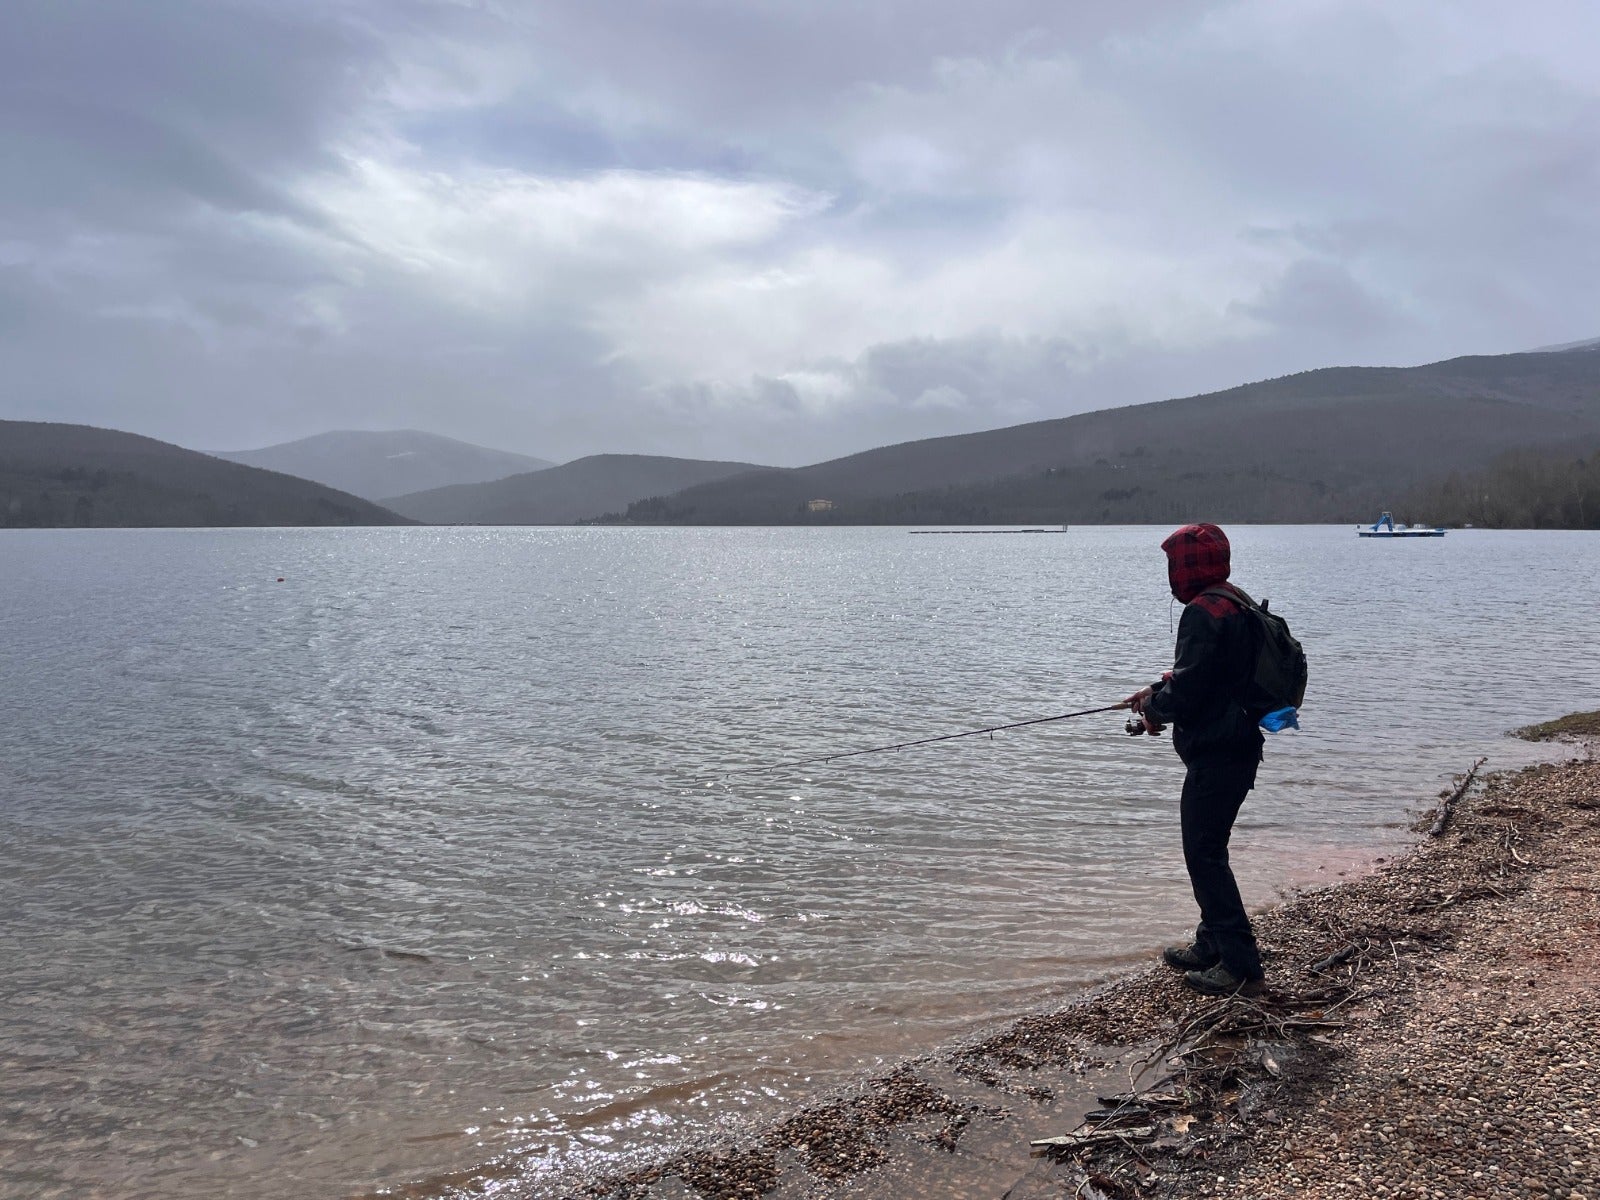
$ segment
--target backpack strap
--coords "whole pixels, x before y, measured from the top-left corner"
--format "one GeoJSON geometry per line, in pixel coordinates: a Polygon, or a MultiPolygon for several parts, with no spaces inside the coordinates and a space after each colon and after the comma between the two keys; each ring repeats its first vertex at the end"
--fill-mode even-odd
{"type": "MultiPolygon", "coordinates": [[[[1196,597],[1197,600],[1206,596],[1215,596],[1231,601],[1244,611],[1259,611],[1260,607],[1252,598],[1241,589],[1230,583],[1224,583],[1207,588],[1196,597]]],[[[1210,613],[1215,617],[1222,614],[1210,613]]]]}

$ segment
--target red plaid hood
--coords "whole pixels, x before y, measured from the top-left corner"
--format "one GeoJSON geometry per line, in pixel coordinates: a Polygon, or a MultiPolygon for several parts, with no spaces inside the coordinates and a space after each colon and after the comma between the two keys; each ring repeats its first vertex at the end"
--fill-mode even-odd
{"type": "Polygon", "coordinates": [[[1167,556],[1169,585],[1174,596],[1186,605],[1207,588],[1226,581],[1230,573],[1230,545],[1224,532],[1212,523],[1183,525],[1160,544],[1167,556]]]}

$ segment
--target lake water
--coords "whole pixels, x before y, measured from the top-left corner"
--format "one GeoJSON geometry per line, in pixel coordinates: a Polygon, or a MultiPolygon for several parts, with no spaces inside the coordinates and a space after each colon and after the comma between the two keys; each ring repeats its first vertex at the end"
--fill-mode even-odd
{"type": "MultiPolygon", "coordinates": [[[[1169,665],[1174,621],[1155,529],[1081,528],[1060,535],[914,537],[899,529],[572,529],[5,531],[0,551],[0,1194],[22,1197],[343,1197],[505,1157],[521,1177],[653,1152],[715,1124],[761,1117],[878,1063],[1063,997],[1145,958],[1194,919],[1176,841],[1177,764],[1167,739],[1127,738],[1115,714],[782,773],[725,775],[741,768],[1113,703],[1169,665]]],[[[1238,871],[1253,905],[1405,844],[1407,822],[1480,753],[1501,767],[1533,758],[1505,729],[1595,704],[1600,535],[1458,531],[1441,540],[1377,543],[1343,528],[1234,528],[1236,581],[1289,616],[1313,663],[1302,733],[1277,736],[1236,835],[1238,871]]]]}

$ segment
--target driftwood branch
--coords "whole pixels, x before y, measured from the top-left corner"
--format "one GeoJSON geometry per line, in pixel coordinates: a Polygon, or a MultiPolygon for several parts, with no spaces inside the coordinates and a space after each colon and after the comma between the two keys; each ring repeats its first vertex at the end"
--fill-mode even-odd
{"type": "Polygon", "coordinates": [[[1333,968],[1346,962],[1357,953],[1358,947],[1352,943],[1333,953],[1311,965],[1309,969],[1312,973],[1321,974],[1329,971],[1333,968]]]}
{"type": "Polygon", "coordinates": [[[1430,838],[1442,835],[1453,813],[1453,807],[1471,785],[1479,768],[1487,761],[1487,757],[1480,757],[1460,780],[1456,788],[1444,797],[1435,820],[1428,831],[1430,838]]]}
{"type": "Polygon", "coordinates": [[[1030,1141],[1030,1147],[1037,1149],[1047,1149],[1064,1153],[1105,1146],[1128,1146],[1131,1142],[1151,1138],[1155,1132],[1155,1126],[1146,1125],[1119,1130],[1082,1134],[1065,1134],[1030,1141]]]}

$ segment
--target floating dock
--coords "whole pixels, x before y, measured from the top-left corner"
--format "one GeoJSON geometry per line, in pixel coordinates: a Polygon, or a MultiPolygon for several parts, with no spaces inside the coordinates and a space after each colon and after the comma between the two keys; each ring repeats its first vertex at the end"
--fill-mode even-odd
{"type": "Polygon", "coordinates": [[[1044,527],[1011,529],[960,529],[910,530],[912,535],[1010,534],[1056,534],[1068,532],[1067,527],[1063,526],[1059,528],[1048,528],[1044,527]]]}

